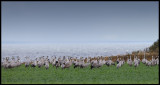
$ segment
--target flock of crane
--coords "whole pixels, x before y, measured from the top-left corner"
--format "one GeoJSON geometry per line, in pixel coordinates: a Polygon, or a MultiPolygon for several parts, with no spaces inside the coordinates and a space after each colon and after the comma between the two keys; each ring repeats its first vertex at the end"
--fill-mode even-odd
{"type": "MultiPolygon", "coordinates": [[[[105,59],[105,57],[98,57],[100,56],[92,58],[90,57],[83,58],[83,57],[78,58],[76,57],[65,57],[64,55],[62,59],[62,57],[56,58],[58,57],[54,57],[52,56],[49,60],[48,56],[44,57],[44,56],[37,58],[33,60],[32,60],[28,57],[24,57],[26,58],[25,65],[26,68],[30,66],[34,68],[35,67],[42,68],[40,67],[44,67],[48,70],[50,65],[57,68],[61,67],[63,69],[71,67],[73,64],[75,69],[76,68],[78,67],[80,68],[84,68],[90,66],[91,69],[96,68],[102,67],[103,65],[112,66],[110,65],[115,65],[117,69],[121,67],[122,67],[122,64],[123,66],[125,62],[124,58],[122,59],[117,57],[117,58],[116,62],[113,62],[111,57],[110,56],[108,60],[105,59]]],[[[128,56],[127,59],[128,57],[127,62],[127,64],[130,66],[134,66],[135,68],[139,66],[140,62],[141,62],[147,66],[152,66],[159,65],[159,56],[156,56],[154,59],[152,55],[152,60],[147,60],[144,55],[144,59],[143,57],[142,62],[139,58],[139,57],[134,56],[134,59],[132,60],[130,55],[130,59],[128,56]]],[[[8,68],[12,68],[21,66],[24,63],[20,62],[20,58],[18,55],[16,60],[15,57],[12,56],[12,58],[6,57],[7,58],[3,58],[3,60],[1,64],[1,67],[3,67],[7,69],[8,68]]]]}

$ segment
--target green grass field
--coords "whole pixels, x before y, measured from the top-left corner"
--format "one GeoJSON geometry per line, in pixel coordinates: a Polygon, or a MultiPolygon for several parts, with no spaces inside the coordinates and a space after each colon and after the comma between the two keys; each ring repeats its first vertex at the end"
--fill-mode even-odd
{"type": "Polygon", "coordinates": [[[23,64],[22,66],[10,69],[6,69],[2,68],[1,71],[1,83],[4,84],[56,84],[66,84],[70,83],[81,84],[89,84],[87,83],[96,84],[158,84],[159,82],[159,66],[157,65],[153,67],[148,67],[141,63],[136,69],[134,67],[130,67],[126,64],[124,64],[121,68],[117,69],[116,66],[111,66],[109,67],[105,65],[104,66],[99,68],[95,68],[91,70],[90,67],[84,68],[82,69],[78,68],[74,69],[73,66],[71,68],[62,70],[61,68],[56,69],[55,67],[53,68],[50,64],[50,67],[47,71],[44,67],[40,68],[37,67],[35,68],[30,67],[26,68],[23,64]]]}

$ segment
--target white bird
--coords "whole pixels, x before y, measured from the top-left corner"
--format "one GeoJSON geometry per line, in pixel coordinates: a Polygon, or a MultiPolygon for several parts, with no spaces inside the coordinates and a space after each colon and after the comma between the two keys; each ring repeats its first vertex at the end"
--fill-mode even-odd
{"type": "Polygon", "coordinates": [[[142,59],[142,63],[145,64],[146,62],[145,55],[145,51],[144,53],[144,58],[142,59]]]}
{"type": "Polygon", "coordinates": [[[116,67],[117,67],[117,69],[121,67],[122,64],[120,63],[122,63],[121,60],[120,60],[116,67]]]}
{"type": "Polygon", "coordinates": [[[56,66],[56,59],[53,59],[52,61],[52,65],[53,67],[56,66]]]}
{"type": "Polygon", "coordinates": [[[37,65],[37,58],[36,58],[31,65],[32,67],[36,67],[37,65]]]}
{"type": "Polygon", "coordinates": [[[48,69],[49,67],[49,63],[47,59],[45,62],[45,68],[48,69]]]}
{"type": "Polygon", "coordinates": [[[135,68],[138,67],[139,63],[138,59],[136,60],[135,61],[134,66],[135,68]]]}
{"type": "Polygon", "coordinates": [[[25,67],[29,67],[30,62],[29,57],[24,57],[26,58],[25,67]]]}
{"type": "Polygon", "coordinates": [[[138,64],[140,64],[140,60],[141,61],[138,55],[137,61],[138,59],[138,64]]]}
{"type": "Polygon", "coordinates": [[[149,66],[147,67],[151,66],[151,59],[150,61],[146,60],[146,66],[149,66]]]}
{"type": "Polygon", "coordinates": [[[102,64],[99,64],[99,60],[93,60],[91,63],[91,69],[96,68],[98,68],[102,66],[102,64]]]}
{"type": "Polygon", "coordinates": [[[159,55],[156,60],[156,64],[159,65],[159,55]]]}
{"type": "Polygon", "coordinates": [[[156,63],[155,59],[154,59],[152,55],[152,59],[151,64],[153,67],[156,63]]]}
{"type": "Polygon", "coordinates": [[[42,61],[41,57],[40,57],[37,64],[39,68],[42,66],[42,61]]]}
{"type": "Polygon", "coordinates": [[[128,62],[129,66],[132,66],[133,62],[132,63],[131,55],[130,58],[128,62]]]}
{"type": "Polygon", "coordinates": [[[82,63],[81,68],[87,67],[91,64],[89,62],[85,63],[83,59],[82,63]]]}
{"type": "Polygon", "coordinates": [[[69,60],[70,61],[62,64],[62,69],[68,68],[71,67],[72,63],[72,62],[73,61],[69,60]]]}

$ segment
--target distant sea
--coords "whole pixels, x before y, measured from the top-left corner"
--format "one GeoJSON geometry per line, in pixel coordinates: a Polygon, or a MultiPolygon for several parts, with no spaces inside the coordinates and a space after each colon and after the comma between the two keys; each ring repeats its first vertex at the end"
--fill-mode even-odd
{"type": "Polygon", "coordinates": [[[152,42],[126,42],[128,43],[121,42],[117,42],[119,43],[113,42],[114,43],[108,42],[110,43],[58,43],[50,44],[52,43],[46,44],[2,44],[2,51],[1,58],[5,57],[20,56],[20,57],[22,61],[26,60],[23,58],[26,56],[30,56],[31,59],[35,59],[36,57],[45,56],[50,56],[48,57],[55,56],[60,57],[64,56],[81,57],[81,56],[86,57],[91,56],[89,57],[104,56],[121,55],[128,53],[131,53],[132,51],[143,50],[148,47],[152,45],[154,43],[152,42]]]}

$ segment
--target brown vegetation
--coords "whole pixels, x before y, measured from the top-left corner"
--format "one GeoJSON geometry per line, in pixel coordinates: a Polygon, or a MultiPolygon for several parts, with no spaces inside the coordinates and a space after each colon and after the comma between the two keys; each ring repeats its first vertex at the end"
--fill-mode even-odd
{"type": "MultiPolygon", "coordinates": [[[[157,41],[153,43],[154,44],[149,47],[144,49],[145,50],[144,51],[143,51],[137,50],[139,51],[134,51],[130,54],[128,54],[130,53],[123,55],[111,56],[112,57],[112,61],[116,62],[115,61],[117,60],[117,56],[118,56],[118,58],[125,59],[123,60],[127,61],[127,59],[131,56],[132,61],[134,58],[134,56],[139,56],[139,57],[141,61],[144,57],[144,52],[145,51],[145,55],[145,56],[147,60],[151,60],[153,55],[153,58],[157,58],[158,55],[159,57],[159,38],[157,41]]],[[[108,58],[106,55],[105,60],[108,60],[108,58]]]]}

